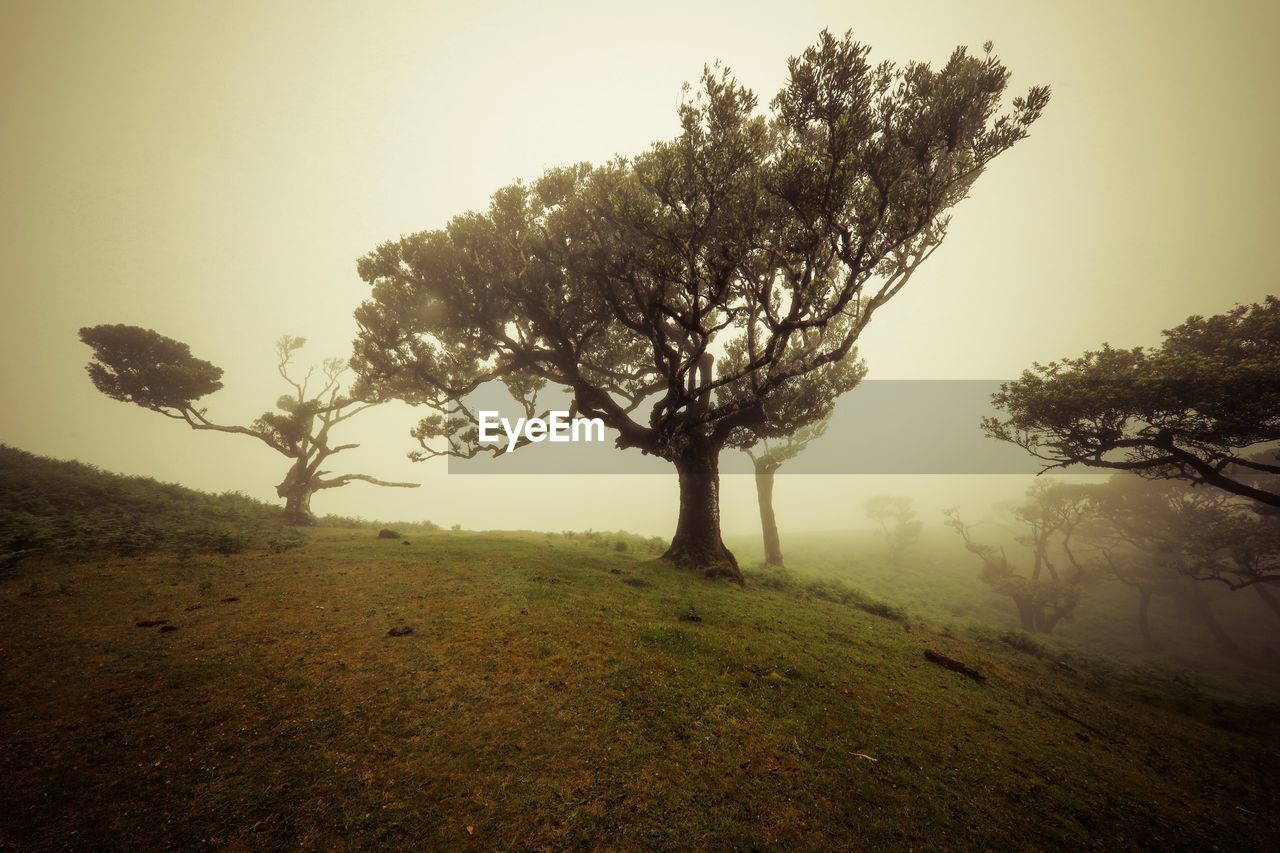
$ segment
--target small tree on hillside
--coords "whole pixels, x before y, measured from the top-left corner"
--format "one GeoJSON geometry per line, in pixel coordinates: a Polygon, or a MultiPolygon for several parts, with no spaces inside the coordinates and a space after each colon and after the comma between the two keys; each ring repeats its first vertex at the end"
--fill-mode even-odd
{"type": "Polygon", "coordinates": [[[473,453],[478,430],[459,402],[485,382],[502,382],[528,411],[546,383],[568,389],[577,415],[599,418],[618,433],[617,444],[672,461],[679,477],[680,505],[675,535],[664,557],[741,580],[736,562],[720,538],[719,453],[743,429],[760,438],[779,434],[769,420],[778,400],[809,400],[787,427],[816,422],[830,413],[824,400],[851,388],[846,361],[873,315],[898,293],[945,236],[948,210],[963,198],[991,160],[1025,137],[1049,99],[1047,88],[1034,88],[999,115],[1010,73],[994,56],[957,49],[943,66],[870,64],[865,46],[822,32],[819,42],[789,62],[789,75],[768,116],[758,114],[756,96],[720,68],[705,71],[698,94],[681,105],[679,136],[631,159],[552,170],[530,185],[516,184],[499,191],[486,212],[457,216],[444,228],[384,244],[359,262],[359,273],[372,287],[372,297],[355,313],[361,329],[353,363],[367,386],[434,409],[415,432],[426,451],[443,438],[451,455],[473,453]],[[803,381],[823,390],[816,396],[792,393],[803,381]]]}
{"type": "MultiPolygon", "coordinates": [[[[866,363],[857,357],[856,348],[844,359],[825,370],[811,372],[790,382],[784,392],[769,398],[765,421],[748,428],[740,428],[732,433],[727,444],[740,449],[752,459],[764,541],[765,565],[784,565],[773,505],[774,476],[783,464],[799,455],[811,442],[824,434],[839,396],[855,387],[866,375],[866,363]]],[[[730,347],[720,366],[721,376],[740,370],[746,351],[739,340],[730,347]]],[[[732,390],[720,391],[722,396],[728,396],[732,390]]]]}
{"type": "Polygon", "coordinates": [[[904,496],[878,495],[869,499],[865,505],[866,516],[878,524],[885,540],[889,561],[895,562],[900,554],[919,540],[924,524],[917,519],[911,498],[904,496]]]}
{"type": "Polygon", "coordinates": [[[340,381],[346,366],[341,359],[327,359],[319,369],[312,367],[300,378],[290,370],[294,354],[306,344],[304,338],[284,336],[276,344],[277,372],[293,391],[277,399],[277,411],[266,411],[248,426],[225,425],[212,422],[195,402],[221,388],[222,369],[192,355],[188,345],[148,329],[125,325],[102,325],[80,329],[80,339],[93,349],[93,359],[86,368],[97,390],[112,398],[146,408],[185,423],[194,430],[207,430],[251,436],[294,461],[276,492],[286,503],[286,516],[292,524],[313,524],[310,501],[315,492],[344,486],[355,480],[388,487],[414,488],[419,484],[381,481],[365,474],[330,475],[319,467],[332,455],[360,446],[353,443],[331,444],[331,429],[379,402],[343,395],[340,381]]]}

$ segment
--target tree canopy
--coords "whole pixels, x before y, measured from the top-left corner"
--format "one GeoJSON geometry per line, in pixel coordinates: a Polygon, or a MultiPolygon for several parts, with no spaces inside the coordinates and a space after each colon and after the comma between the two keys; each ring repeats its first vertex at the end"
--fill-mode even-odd
{"type": "Polygon", "coordinates": [[[1151,478],[1174,478],[1207,485],[1275,507],[1280,505],[1276,443],[1280,438],[1280,299],[1270,295],[1263,303],[1243,306],[1213,317],[1195,316],[1165,333],[1162,345],[1154,349],[1117,349],[1107,345],[1076,358],[1035,365],[1014,382],[1006,383],[992,400],[1004,416],[985,419],[982,427],[991,437],[1015,443],[1046,462],[1046,469],[1077,465],[1127,471],[1151,478]]]}
{"type": "Polygon", "coordinates": [[[617,445],[672,460],[681,476],[681,515],[668,558],[737,567],[718,534],[718,454],[731,440],[740,447],[826,418],[835,399],[862,378],[853,345],[876,312],[901,290],[946,234],[948,213],[992,159],[1024,137],[1048,101],[1048,88],[1034,87],[1000,114],[1010,72],[987,48],[978,56],[959,47],[944,65],[870,63],[868,47],[823,31],[817,43],[789,61],[787,82],[762,115],[755,95],[720,66],[709,67],[679,109],[680,133],[634,157],[553,169],[531,182],[499,189],[486,212],[458,215],[444,227],[385,243],[358,262],[373,295],[355,312],[360,328],[352,364],[368,387],[432,408],[415,432],[425,455],[478,453],[474,419],[463,401],[485,382],[501,382],[529,412],[548,383],[569,390],[577,415],[600,418],[617,433],[617,445]]]}
{"type": "Polygon", "coordinates": [[[1111,478],[1105,486],[1095,488],[1096,511],[1103,523],[1093,529],[1095,544],[1104,552],[1113,574],[1122,580],[1141,582],[1173,577],[1220,583],[1233,590],[1280,582],[1280,532],[1271,514],[1257,512],[1258,504],[1217,489],[1199,488],[1177,479],[1152,481],[1123,473],[1111,478]]]}
{"type": "Polygon", "coordinates": [[[79,335],[82,341],[93,349],[96,359],[85,368],[96,388],[108,397],[165,413],[194,412],[193,402],[222,388],[222,369],[209,362],[193,356],[188,345],[150,330],[128,325],[116,324],[81,328],[79,335]]]}

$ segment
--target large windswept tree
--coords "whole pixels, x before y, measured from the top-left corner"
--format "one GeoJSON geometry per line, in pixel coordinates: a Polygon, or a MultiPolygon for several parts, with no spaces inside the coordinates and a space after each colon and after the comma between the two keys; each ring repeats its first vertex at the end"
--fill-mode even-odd
{"type": "Polygon", "coordinates": [[[1033,366],[993,397],[1003,416],[985,419],[983,426],[989,436],[1019,445],[1046,463],[1046,469],[1076,465],[1130,472],[1152,479],[1176,479],[1206,485],[1269,507],[1280,507],[1280,462],[1275,451],[1280,438],[1280,300],[1271,295],[1263,303],[1239,307],[1216,317],[1194,317],[1165,333],[1162,345],[1154,349],[1118,349],[1106,346],[1078,357],[1033,366]]]}
{"type": "Polygon", "coordinates": [[[817,43],[789,62],[789,79],[763,115],[753,94],[720,68],[705,70],[697,93],[679,107],[680,134],[631,159],[554,169],[530,184],[518,183],[496,192],[488,211],[457,216],[446,227],[385,243],[360,261],[359,273],[372,287],[372,297],[357,310],[360,331],[352,364],[369,387],[435,409],[416,431],[426,453],[477,453],[476,425],[461,400],[486,382],[501,382],[532,412],[537,391],[548,384],[569,390],[577,415],[600,418],[617,433],[617,444],[670,460],[679,474],[680,506],[676,532],[666,557],[740,579],[735,560],[720,538],[718,455],[738,431],[777,435],[770,413],[781,399],[797,407],[787,429],[826,417],[830,399],[856,382],[846,361],[873,315],[900,290],[946,234],[947,214],[992,159],[1024,137],[1048,101],[1048,88],[1033,88],[1000,115],[1010,72],[994,56],[957,49],[943,66],[871,64],[867,47],[823,32],[817,43]],[[798,383],[809,383],[821,393],[795,395],[798,383]]]}
{"type": "Polygon", "coordinates": [[[93,349],[93,359],[86,368],[96,388],[111,398],[146,408],[184,422],[193,429],[249,435],[294,461],[276,492],[286,503],[286,517],[294,524],[311,524],[314,520],[310,508],[311,497],[317,491],[341,487],[356,480],[382,486],[413,488],[419,484],[383,481],[364,474],[331,475],[320,467],[332,456],[360,445],[331,443],[330,429],[379,402],[373,399],[358,399],[343,393],[341,377],[347,367],[341,359],[327,359],[318,370],[314,366],[299,378],[290,370],[293,355],[306,344],[304,338],[284,336],[276,344],[278,374],[293,390],[277,400],[277,410],[265,412],[248,426],[225,425],[212,422],[195,402],[221,388],[222,369],[191,354],[189,345],[144,328],[126,325],[102,325],[80,329],[80,339],[93,349]]]}

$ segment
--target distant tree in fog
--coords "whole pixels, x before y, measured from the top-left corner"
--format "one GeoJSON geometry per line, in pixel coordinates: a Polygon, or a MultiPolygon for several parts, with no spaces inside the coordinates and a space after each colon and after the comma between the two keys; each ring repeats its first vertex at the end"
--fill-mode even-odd
{"type": "Polygon", "coordinates": [[[1017,444],[1046,462],[1046,469],[1077,465],[1125,471],[1153,479],[1178,479],[1207,486],[1272,507],[1280,507],[1280,462],[1275,449],[1280,439],[1280,299],[1269,295],[1265,301],[1206,318],[1197,316],[1164,333],[1163,343],[1155,349],[1115,349],[1107,345],[1076,358],[1035,365],[992,397],[1003,416],[984,419],[983,428],[992,437],[1017,444]]]}
{"type": "Polygon", "coordinates": [[[822,435],[826,431],[827,421],[823,420],[802,427],[780,439],[764,439],[755,444],[741,448],[751,459],[753,464],[763,539],[765,565],[782,566],[784,562],[773,504],[773,492],[776,473],[785,462],[796,457],[812,440],[822,435]]]}
{"type": "Polygon", "coordinates": [[[825,389],[792,425],[820,421],[829,413],[824,399],[852,388],[848,366],[856,341],[876,313],[898,293],[944,238],[949,214],[993,159],[1025,137],[1048,101],[1048,88],[1033,87],[1001,114],[1010,72],[994,55],[957,49],[943,65],[871,63],[867,47],[824,31],[817,43],[789,61],[786,83],[762,115],[755,95],[719,66],[706,69],[698,87],[679,107],[679,132],[633,157],[553,169],[530,184],[518,183],[496,192],[487,211],[456,216],[443,228],[388,242],[361,259],[358,269],[373,294],[355,313],[360,329],[353,366],[371,387],[433,410],[414,433],[428,454],[433,441],[462,456],[473,451],[478,431],[459,402],[486,382],[502,382],[529,411],[539,390],[548,384],[568,390],[576,415],[600,419],[618,434],[617,444],[670,461],[678,474],[680,494],[677,527],[664,558],[741,581],[742,576],[720,533],[719,456],[744,431],[739,447],[784,434],[771,418],[795,385],[811,381],[825,389]]]}
{"type": "Polygon", "coordinates": [[[999,594],[1010,597],[1017,608],[1021,629],[1050,634],[1062,620],[1070,618],[1079,602],[1082,583],[1100,571],[1079,553],[1075,538],[1094,516],[1092,487],[1039,480],[1027,490],[1024,500],[1014,507],[1011,518],[1023,529],[1014,540],[1031,551],[1031,569],[1026,573],[1009,559],[1004,549],[977,540],[970,525],[965,524],[956,509],[946,510],[946,524],[959,534],[966,549],[982,561],[981,579],[999,594]]]}
{"type": "Polygon", "coordinates": [[[310,501],[315,492],[361,481],[381,486],[411,488],[419,484],[382,481],[363,474],[332,475],[319,467],[329,458],[358,444],[331,444],[330,429],[380,402],[372,399],[358,399],[342,393],[341,378],[346,366],[341,359],[327,359],[320,368],[312,367],[298,378],[290,365],[294,354],[306,344],[304,338],[285,336],[276,343],[277,371],[293,392],[278,398],[275,411],[266,411],[248,426],[218,424],[206,417],[206,409],[195,406],[197,400],[222,388],[222,369],[192,355],[188,345],[144,328],[126,325],[102,325],[80,329],[80,339],[93,349],[93,359],[86,368],[96,388],[110,398],[144,407],[185,423],[194,430],[207,430],[251,436],[294,461],[276,491],[286,502],[286,516],[294,524],[312,524],[310,501]]]}
{"type": "Polygon", "coordinates": [[[1145,641],[1153,643],[1148,616],[1151,599],[1164,596],[1177,602],[1180,609],[1203,623],[1223,650],[1235,650],[1235,644],[1214,616],[1211,608],[1212,586],[1233,591],[1252,588],[1273,613],[1280,617],[1280,601],[1273,590],[1280,585],[1280,530],[1273,515],[1258,504],[1221,490],[1192,486],[1176,480],[1153,481],[1121,473],[1094,492],[1099,522],[1092,534],[1114,577],[1135,588],[1139,594],[1139,629],[1145,641]]]}
{"type": "Polygon", "coordinates": [[[877,495],[867,501],[864,508],[867,516],[879,525],[886,544],[889,560],[894,563],[901,553],[919,540],[924,524],[917,519],[911,498],[905,496],[877,495]]]}
{"type": "MultiPolygon", "coordinates": [[[[784,565],[773,505],[773,492],[776,473],[785,462],[795,458],[812,442],[824,434],[840,395],[855,387],[866,376],[866,365],[857,355],[856,347],[831,371],[813,372],[797,378],[768,400],[765,421],[752,427],[736,429],[729,437],[727,445],[739,448],[750,457],[753,463],[764,545],[766,565],[784,565]]],[[[736,344],[730,346],[720,366],[721,376],[739,369],[739,362],[746,352],[736,344]]]]}

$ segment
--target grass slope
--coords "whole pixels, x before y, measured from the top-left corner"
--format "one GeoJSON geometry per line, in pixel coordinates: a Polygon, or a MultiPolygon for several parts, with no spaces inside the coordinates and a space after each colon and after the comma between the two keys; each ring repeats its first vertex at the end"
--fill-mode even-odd
{"type": "Polygon", "coordinates": [[[647,559],[558,536],[415,533],[409,546],[351,531],[318,531],[309,545],[286,552],[28,560],[0,576],[0,732],[0,847],[128,847],[515,849],[593,846],[622,849],[681,848],[1276,848],[1280,834],[1273,798],[1278,767],[1276,718],[1264,708],[1235,707],[1214,723],[1132,700],[1049,658],[873,613],[863,598],[804,594],[803,588],[758,582],[743,590],[647,559]],[[923,651],[934,648],[984,671],[983,684],[924,661],[923,651]],[[134,627],[138,620],[165,620],[175,631],[134,627]]]}
{"type": "Polygon", "coordinates": [[[236,493],[213,495],[143,477],[126,477],[73,461],[54,460],[0,444],[0,565],[36,553],[70,549],[134,553],[159,549],[232,553],[254,545],[292,544],[296,535],[284,525],[282,510],[236,493]]]}
{"type": "MultiPolygon", "coordinates": [[[[1200,590],[1209,597],[1218,621],[1240,648],[1234,655],[1221,653],[1212,634],[1191,613],[1180,613],[1173,599],[1156,597],[1151,603],[1150,624],[1156,647],[1145,645],[1137,625],[1138,595],[1135,589],[1114,579],[1092,576],[1080,587],[1081,599],[1071,617],[1060,622],[1053,635],[1022,636],[1015,604],[979,580],[980,562],[962,549],[958,537],[950,531],[927,528],[922,541],[895,561],[887,557],[882,538],[877,533],[853,531],[788,536],[786,542],[788,572],[801,584],[842,583],[904,609],[914,617],[961,632],[1010,633],[1012,642],[1038,644],[1050,652],[1096,669],[1117,661],[1146,670],[1137,680],[1142,688],[1155,681],[1167,700],[1187,698],[1172,680],[1189,681],[1224,698],[1274,702],[1280,695],[1280,623],[1251,587],[1232,592],[1220,583],[1205,583],[1200,590]]],[[[1001,540],[986,526],[983,539],[1001,548],[1015,565],[1026,571],[1032,562],[1028,549],[1011,539],[1001,540]]],[[[764,557],[758,536],[728,542],[744,564],[758,563],[764,557]]]]}

